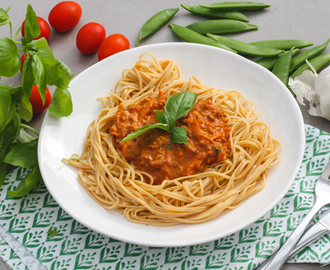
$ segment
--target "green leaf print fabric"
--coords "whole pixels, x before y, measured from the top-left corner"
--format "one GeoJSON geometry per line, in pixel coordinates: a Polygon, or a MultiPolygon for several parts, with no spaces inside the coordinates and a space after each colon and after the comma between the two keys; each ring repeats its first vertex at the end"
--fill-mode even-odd
{"type": "MultiPolygon", "coordinates": [[[[301,167],[292,186],[283,199],[268,213],[261,219],[240,231],[221,239],[193,246],[161,248],[142,246],[122,242],[102,235],[87,228],[73,219],[63,210],[59,206],[49,193],[42,182],[27,196],[20,198],[11,198],[6,195],[8,190],[13,190],[28,171],[21,168],[16,169],[7,176],[4,184],[0,190],[0,255],[7,264],[15,270],[30,269],[69,270],[74,269],[111,270],[177,270],[222,269],[226,270],[253,269],[279,248],[304,217],[314,203],[314,189],[315,183],[329,160],[330,152],[330,135],[309,125],[305,125],[306,137],[306,148],[301,167]],[[48,232],[50,227],[58,232],[57,236],[51,237],[48,232]],[[14,243],[7,236],[12,235],[12,240],[18,242],[20,246],[14,243]],[[27,254],[20,249],[23,248],[31,253],[27,254]]],[[[290,262],[310,262],[324,264],[330,263],[330,236],[326,234],[290,258],[290,262]]],[[[319,217],[328,211],[326,207],[320,212],[319,217]]]]}

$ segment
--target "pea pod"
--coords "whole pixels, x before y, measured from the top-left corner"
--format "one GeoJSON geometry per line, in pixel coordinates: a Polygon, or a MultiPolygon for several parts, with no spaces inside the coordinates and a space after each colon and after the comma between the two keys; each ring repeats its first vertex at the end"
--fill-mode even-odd
{"type": "MultiPolygon", "coordinates": [[[[272,69],[278,59],[278,58],[281,54],[280,55],[272,57],[266,58],[264,57],[257,60],[254,62],[264,67],[269,70],[272,69]]],[[[290,51],[292,51],[292,55],[296,54],[299,50],[300,49],[294,49],[290,51]]]]}
{"type": "Polygon", "coordinates": [[[320,45],[305,51],[300,54],[296,57],[292,59],[291,68],[290,67],[290,72],[294,72],[297,69],[302,65],[304,64],[306,59],[309,60],[317,56],[323,52],[326,48],[328,44],[330,41],[330,39],[329,38],[326,42],[320,45]]]}
{"type": "Polygon", "coordinates": [[[211,19],[230,19],[248,22],[249,21],[245,15],[240,12],[236,11],[222,11],[207,9],[200,6],[190,6],[185,4],[181,4],[181,6],[190,12],[198,16],[211,19]]]}
{"type": "Polygon", "coordinates": [[[236,40],[227,37],[210,34],[206,34],[208,36],[224,45],[225,45],[235,50],[239,53],[241,54],[254,56],[269,57],[275,56],[280,54],[283,51],[278,49],[270,48],[260,47],[246,43],[236,40]]]}
{"type": "Polygon", "coordinates": [[[173,23],[170,23],[169,25],[174,33],[178,36],[183,40],[187,42],[202,44],[213,46],[227,50],[232,52],[237,53],[236,51],[226,46],[221,44],[218,42],[208,38],[194,31],[182,26],[177,25],[173,23]]]}
{"type": "Polygon", "coordinates": [[[215,34],[226,34],[242,32],[259,29],[258,28],[258,26],[244,22],[235,20],[221,19],[223,20],[213,20],[199,21],[191,24],[187,26],[186,27],[196,32],[204,35],[208,33],[215,34]]]}
{"type": "Polygon", "coordinates": [[[252,2],[248,2],[242,1],[235,2],[229,1],[230,2],[225,2],[215,3],[208,5],[199,5],[205,8],[219,10],[259,10],[264,9],[270,7],[270,5],[268,4],[252,2]]]}
{"type": "Polygon", "coordinates": [[[138,38],[136,41],[135,45],[138,46],[138,43],[143,39],[153,34],[154,33],[166,23],[178,12],[179,8],[169,8],[171,9],[166,9],[159,12],[146,21],[145,23],[140,30],[138,38]]]}
{"type": "Polygon", "coordinates": [[[272,73],[278,77],[286,86],[288,86],[287,82],[288,84],[289,73],[292,57],[292,52],[290,51],[286,51],[278,57],[278,59],[275,64],[272,70],[272,73]]]}
{"type": "Polygon", "coordinates": [[[274,40],[265,40],[253,42],[249,43],[255,45],[262,47],[277,48],[275,49],[289,50],[293,48],[302,48],[310,46],[314,45],[313,44],[313,43],[309,41],[300,40],[294,39],[296,40],[286,39],[278,39],[274,40]]]}
{"type": "MultiPolygon", "coordinates": [[[[319,71],[330,63],[330,53],[326,53],[328,54],[322,54],[310,60],[309,62],[314,68],[318,73],[319,71]]],[[[305,63],[294,72],[291,76],[292,79],[300,75],[306,70],[311,70],[309,65],[307,64],[309,63],[305,63]]]]}

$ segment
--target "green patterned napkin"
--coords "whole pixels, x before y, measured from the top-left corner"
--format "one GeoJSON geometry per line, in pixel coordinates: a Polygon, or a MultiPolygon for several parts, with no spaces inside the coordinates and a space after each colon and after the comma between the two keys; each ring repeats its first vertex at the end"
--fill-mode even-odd
{"type": "MultiPolygon", "coordinates": [[[[216,269],[234,270],[243,269],[253,269],[271,255],[280,246],[296,227],[314,203],[314,185],[329,159],[330,153],[330,135],[309,125],[305,125],[306,135],[306,147],[302,165],[292,186],[285,197],[266,215],[255,223],[236,233],[215,241],[198,245],[183,247],[161,248],[142,246],[121,242],[90,230],[73,219],[61,209],[46,189],[45,185],[41,183],[26,197],[14,199],[6,196],[7,190],[12,190],[27,173],[26,169],[19,168],[8,175],[3,186],[0,190],[0,256],[14,269],[60,269],[64,270],[78,269],[106,270],[111,269],[120,270],[124,269],[129,270],[148,270],[157,269],[166,270],[183,269],[187,270],[216,269]],[[47,232],[51,226],[60,233],[52,238],[47,232]]],[[[290,262],[330,263],[330,235],[324,235],[292,258],[290,262]]]]}

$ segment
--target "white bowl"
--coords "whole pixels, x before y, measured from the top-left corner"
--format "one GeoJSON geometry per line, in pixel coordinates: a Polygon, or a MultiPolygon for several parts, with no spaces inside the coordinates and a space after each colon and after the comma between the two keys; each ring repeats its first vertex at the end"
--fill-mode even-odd
{"type": "Polygon", "coordinates": [[[305,141],[303,119],[299,108],[295,100],[283,83],[269,71],[255,63],[231,52],[217,48],[203,45],[187,43],[165,43],[134,48],[114,55],[88,68],[71,81],[69,88],[72,95],[74,107],[73,113],[67,118],[56,119],[47,113],[42,125],[38,148],[39,164],[44,181],[51,195],[64,210],[75,219],[87,227],[106,236],[130,243],[151,246],[183,246],[203,243],[224,237],[240,230],[259,219],[276,205],[289,189],[298,171],[303,157],[305,141]],[[87,127],[96,117],[102,108],[101,102],[96,99],[100,96],[107,96],[120,78],[123,70],[132,67],[143,52],[153,53],[157,59],[163,59],[170,58],[175,60],[182,71],[183,79],[187,79],[194,74],[203,84],[225,90],[236,89],[247,99],[255,102],[255,112],[263,112],[259,119],[271,126],[272,135],[281,142],[282,147],[279,153],[281,161],[271,169],[267,179],[267,186],[261,191],[247,200],[235,210],[226,211],[211,221],[195,225],[180,225],[169,227],[156,227],[137,224],[127,221],[125,217],[114,210],[110,211],[104,209],[89,196],[77,181],[77,170],[61,162],[62,157],[70,157],[73,153],[80,154],[82,150],[87,127]]]}

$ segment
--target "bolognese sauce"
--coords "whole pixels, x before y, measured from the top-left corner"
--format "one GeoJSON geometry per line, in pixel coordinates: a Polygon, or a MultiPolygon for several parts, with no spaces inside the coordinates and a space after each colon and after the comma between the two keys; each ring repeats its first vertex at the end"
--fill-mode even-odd
{"type": "Polygon", "coordinates": [[[196,174],[204,171],[207,166],[226,160],[231,152],[229,139],[231,128],[226,126],[226,122],[225,115],[222,109],[214,105],[211,100],[201,100],[197,101],[192,109],[183,117],[176,122],[176,126],[185,127],[188,139],[188,145],[175,143],[170,141],[171,134],[161,129],[152,129],[131,140],[120,143],[123,138],[133,131],[148,124],[157,123],[156,114],[156,110],[163,110],[168,97],[160,92],[160,96],[156,98],[150,97],[144,99],[138,103],[125,107],[120,103],[117,113],[109,130],[110,133],[115,136],[115,148],[120,151],[127,161],[134,165],[138,170],[143,171],[151,175],[154,179],[153,184],[160,185],[164,179],[169,180],[184,176],[196,174]]]}

